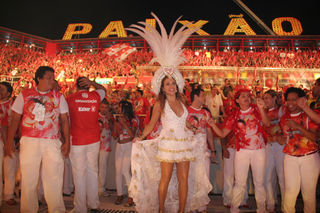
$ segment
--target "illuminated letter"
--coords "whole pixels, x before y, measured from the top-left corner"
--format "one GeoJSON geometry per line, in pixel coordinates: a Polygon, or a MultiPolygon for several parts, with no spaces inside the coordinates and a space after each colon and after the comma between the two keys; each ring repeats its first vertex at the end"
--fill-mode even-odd
{"type": "MultiPolygon", "coordinates": [[[[154,19],[146,19],[146,24],[150,25],[151,27],[156,28],[156,20],[154,19]]],[[[148,27],[145,28],[148,29],[148,27]]]]}
{"type": "Polygon", "coordinates": [[[122,21],[111,21],[108,25],[99,36],[99,38],[106,38],[110,35],[117,35],[119,37],[127,37],[126,31],[124,29],[122,21]]]}
{"type": "Polygon", "coordinates": [[[72,39],[73,34],[74,35],[87,34],[91,31],[92,27],[92,25],[88,23],[76,23],[74,24],[69,24],[62,39],[63,40],[68,40],[72,39]],[[76,30],[77,27],[80,27],[80,30],[76,30]],[[82,30],[81,28],[82,26],[82,30]]]}
{"type": "Polygon", "coordinates": [[[303,31],[302,26],[299,20],[295,18],[291,17],[281,17],[274,19],[272,22],[272,26],[273,30],[277,35],[284,36],[296,36],[301,35],[302,31],[303,31]],[[292,31],[291,32],[287,32],[283,30],[282,26],[282,22],[285,21],[286,21],[290,23],[292,27],[292,31]]]}
{"type": "MultiPolygon", "coordinates": [[[[200,20],[193,24],[190,22],[186,20],[182,20],[178,22],[182,24],[183,25],[187,25],[188,23],[188,26],[187,27],[191,29],[191,28],[195,28],[200,27],[206,24],[207,23],[209,22],[205,20],[200,20]]],[[[201,29],[200,29],[197,31],[195,32],[199,34],[199,35],[206,36],[210,35],[210,34],[201,29]]]]}
{"type": "Polygon", "coordinates": [[[229,18],[231,18],[231,20],[225,32],[224,31],[224,35],[235,35],[235,33],[243,33],[246,35],[256,35],[256,34],[245,20],[242,14],[238,15],[229,15],[229,18]]]}

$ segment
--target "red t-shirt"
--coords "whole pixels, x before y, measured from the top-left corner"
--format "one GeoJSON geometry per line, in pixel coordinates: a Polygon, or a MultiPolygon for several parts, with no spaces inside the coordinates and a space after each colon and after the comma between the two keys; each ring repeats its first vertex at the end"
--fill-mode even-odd
{"type": "Polygon", "coordinates": [[[227,100],[223,100],[223,105],[226,117],[227,116],[228,116],[232,114],[232,113],[237,107],[234,100],[226,99],[227,100]]]}
{"type": "Polygon", "coordinates": [[[134,103],[134,111],[137,116],[144,115],[146,114],[150,104],[149,103],[147,99],[143,97],[137,99],[135,99],[133,103],[134,103]]]}
{"type": "Polygon", "coordinates": [[[304,112],[300,112],[296,114],[290,114],[290,112],[286,112],[282,117],[280,121],[280,125],[284,136],[287,138],[285,147],[284,148],[283,152],[289,155],[296,156],[302,155],[316,151],[319,148],[317,144],[306,137],[298,130],[294,130],[290,128],[287,124],[288,120],[292,120],[301,125],[305,128],[308,129],[318,129],[318,127],[304,112]]]}
{"type": "MultiPolygon", "coordinates": [[[[156,138],[159,136],[162,129],[162,127],[161,120],[159,119],[151,132],[147,137],[148,140],[156,138]]],[[[144,126],[148,124],[150,122],[151,118],[151,111],[153,108],[152,106],[148,111],[146,116],[144,120],[144,126]]]]}
{"type": "MultiPolygon", "coordinates": [[[[224,106],[225,117],[229,117],[237,108],[237,107],[234,100],[232,99],[225,99],[227,100],[223,100],[223,108],[224,106]]],[[[232,131],[225,137],[226,143],[227,141],[226,146],[227,148],[231,148],[235,149],[235,145],[236,141],[234,134],[234,132],[232,131]]]]}
{"type": "Polygon", "coordinates": [[[101,98],[97,91],[80,91],[76,93],[69,96],[67,100],[69,106],[70,116],[70,130],[72,138],[72,145],[86,145],[94,143],[100,141],[100,128],[98,120],[99,114],[99,109],[101,98]]]}
{"type": "Polygon", "coordinates": [[[280,125],[280,120],[283,114],[283,108],[281,107],[277,107],[279,108],[273,108],[266,111],[267,115],[270,120],[270,125],[269,127],[265,127],[267,135],[267,143],[278,142],[279,142],[277,138],[282,135],[282,133],[280,125]]]}
{"type": "MultiPolygon", "coordinates": [[[[5,112],[3,105],[1,105],[0,110],[0,130],[2,126],[8,126],[8,114],[6,114],[6,110],[5,112]]],[[[0,140],[1,138],[1,130],[0,132],[0,140]]]]}

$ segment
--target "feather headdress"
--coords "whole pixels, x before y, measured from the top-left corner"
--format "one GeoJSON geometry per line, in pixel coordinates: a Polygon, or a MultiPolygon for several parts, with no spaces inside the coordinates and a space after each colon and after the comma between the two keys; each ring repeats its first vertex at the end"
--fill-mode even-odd
{"type": "Polygon", "coordinates": [[[166,76],[174,78],[178,86],[180,92],[183,92],[185,81],[182,75],[178,69],[178,66],[187,60],[182,56],[182,52],[181,48],[190,35],[196,31],[200,29],[200,27],[190,29],[186,29],[187,25],[182,26],[176,33],[174,32],[177,24],[181,17],[177,19],[172,27],[169,36],[166,30],[162,23],[154,13],[150,13],[156,20],[160,28],[161,34],[153,27],[148,24],[144,22],[138,22],[139,24],[144,25],[144,27],[137,25],[130,25],[130,28],[125,28],[128,30],[136,33],[142,37],[147,41],[154,53],[154,57],[149,63],[151,64],[155,62],[159,63],[161,67],[155,73],[151,83],[153,92],[158,95],[160,91],[161,83],[162,79],[166,76]]]}

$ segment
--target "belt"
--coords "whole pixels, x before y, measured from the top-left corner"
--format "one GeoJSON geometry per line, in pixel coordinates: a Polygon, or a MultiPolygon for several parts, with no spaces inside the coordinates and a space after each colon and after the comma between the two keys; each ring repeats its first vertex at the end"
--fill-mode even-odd
{"type": "Polygon", "coordinates": [[[318,150],[308,153],[300,155],[291,155],[294,157],[302,157],[306,156],[319,152],[319,150],[318,150]]]}

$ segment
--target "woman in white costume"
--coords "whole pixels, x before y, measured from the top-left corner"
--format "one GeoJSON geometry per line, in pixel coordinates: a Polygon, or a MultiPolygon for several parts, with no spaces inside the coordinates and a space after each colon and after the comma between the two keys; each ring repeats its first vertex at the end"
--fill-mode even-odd
{"type": "Polygon", "coordinates": [[[161,66],[156,72],[152,80],[152,88],[154,93],[159,97],[154,107],[152,117],[149,123],[143,131],[141,136],[135,139],[132,149],[132,177],[129,192],[135,203],[137,211],[141,213],[150,212],[182,212],[195,210],[206,205],[210,202],[208,195],[211,189],[211,185],[206,175],[200,175],[205,173],[205,165],[203,157],[200,153],[200,149],[194,149],[196,142],[192,132],[188,130],[186,120],[188,113],[181,95],[185,82],[181,74],[177,68],[184,60],[181,48],[188,37],[194,32],[199,29],[184,30],[186,26],[182,27],[174,34],[175,27],[179,19],[175,23],[169,35],[158,18],[152,13],[160,27],[161,31],[161,35],[156,29],[149,25],[141,22],[146,28],[135,25],[128,29],[142,36],[150,45],[154,53],[155,57],[151,62],[157,61],[161,66]],[[153,129],[160,118],[163,127],[158,138],[151,140],[142,141],[153,129]]]}

